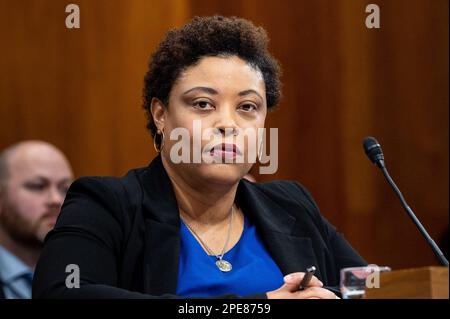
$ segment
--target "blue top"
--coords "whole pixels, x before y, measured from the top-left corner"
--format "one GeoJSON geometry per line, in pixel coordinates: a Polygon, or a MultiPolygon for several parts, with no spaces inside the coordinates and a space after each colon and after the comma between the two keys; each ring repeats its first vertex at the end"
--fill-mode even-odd
{"type": "Polygon", "coordinates": [[[232,265],[232,271],[223,273],[216,265],[217,257],[209,256],[197,240],[182,221],[181,225],[181,248],[177,291],[177,295],[184,297],[209,297],[227,294],[235,294],[239,296],[245,296],[257,293],[262,293],[278,289],[284,282],[282,273],[264,246],[253,224],[244,215],[244,230],[237,244],[224,255],[223,259],[229,261],[232,265]]]}
{"type": "Polygon", "coordinates": [[[31,299],[31,286],[33,273],[32,269],[25,264],[17,257],[0,245],[0,280],[3,285],[3,291],[6,299],[31,299]]]}

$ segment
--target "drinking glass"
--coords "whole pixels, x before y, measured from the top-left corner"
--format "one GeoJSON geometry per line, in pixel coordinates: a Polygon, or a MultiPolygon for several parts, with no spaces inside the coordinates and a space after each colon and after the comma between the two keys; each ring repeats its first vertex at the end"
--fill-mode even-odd
{"type": "Polygon", "coordinates": [[[371,280],[375,279],[382,272],[391,271],[391,268],[387,267],[382,267],[371,265],[367,266],[361,267],[353,267],[345,268],[341,269],[340,276],[340,290],[342,294],[342,299],[361,299],[365,297],[366,288],[371,284],[371,280]]]}

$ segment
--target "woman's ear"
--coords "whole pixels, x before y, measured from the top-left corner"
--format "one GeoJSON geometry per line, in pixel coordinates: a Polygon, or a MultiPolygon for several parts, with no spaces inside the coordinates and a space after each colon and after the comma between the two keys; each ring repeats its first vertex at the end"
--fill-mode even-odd
{"type": "Polygon", "coordinates": [[[158,129],[163,130],[165,125],[165,120],[167,112],[167,110],[165,106],[160,100],[156,98],[152,98],[151,103],[151,113],[155,124],[158,129]]]}

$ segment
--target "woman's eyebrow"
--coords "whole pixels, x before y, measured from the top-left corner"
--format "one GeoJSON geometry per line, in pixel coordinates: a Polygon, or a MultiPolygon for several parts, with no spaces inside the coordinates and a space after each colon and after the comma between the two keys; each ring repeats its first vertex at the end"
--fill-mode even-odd
{"type": "MultiPolygon", "coordinates": [[[[199,91],[213,95],[217,95],[218,93],[215,89],[208,87],[204,87],[198,86],[200,87],[195,87],[188,90],[183,93],[183,95],[187,94],[193,91],[199,91]]],[[[247,89],[249,90],[245,90],[238,93],[239,96],[245,96],[251,94],[255,94],[262,100],[263,100],[262,96],[256,91],[252,89],[247,89]]]]}
{"type": "Polygon", "coordinates": [[[261,98],[261,100],[263,100],[262,96],[256,91],[252,89],[250,89],[248,90],[242,91],[237,95],[241,96],[245,96],[251,94],[255,94],[261,98]]]}
{"type": "Polygon", "coordinates": [[[192,91],[198,90],[199,91],[213,95],[217,95],[218,93],[217,91],[211,88],[207,87],[194,87],[184,92],[183,95],[190,93],[192,91]]]}

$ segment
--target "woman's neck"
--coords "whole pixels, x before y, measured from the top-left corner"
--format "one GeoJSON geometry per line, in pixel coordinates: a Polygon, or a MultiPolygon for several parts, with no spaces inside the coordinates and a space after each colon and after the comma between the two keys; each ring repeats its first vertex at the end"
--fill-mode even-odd
{"type": "Polygon", "coordinates": [[[238,184],[229,186],[219,185],[200,185],[200,183],[187,182],[183,177],[173,172],[172,168],[163,159],[163,163],[167,173],[171,179],[180,212],[183,217],[200,224],[207,225],[215,225],[227,222],[230,215],[231,208],[234,203],[235,196],[238,184]]]}

